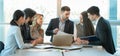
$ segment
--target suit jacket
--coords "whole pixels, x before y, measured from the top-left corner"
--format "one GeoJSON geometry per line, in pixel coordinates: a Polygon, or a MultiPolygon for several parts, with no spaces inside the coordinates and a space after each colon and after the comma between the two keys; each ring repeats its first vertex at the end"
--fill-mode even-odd
{"type": "Polygon", "coordinates": [[[31,38],[30,31],[30,26],[27,24],[25,24],[21,26],[21,32],[23,39],[24,43],[31,43],[29,42],[34,39],[31,38]]]}
{"type": "Polygon", "coordinates": [[[100,44],[104,47],[106,51],[112,54],[114,54],[116,52],[113,40],[111,29],[110,23],[102,17],[101,17],[98,22],[96,29],[96,37],[100,39],[100,41],[92,42],[94,43],[90,42],[93,44],[100,44]]]}
{"type": "MultiPolygon", "coordinates": [[[[46,31],[46,35],[48,36],[52,36],[50,41],[52,42],[53,35],[54,35],[53,31],[55,28],[59,28],[59,21],[60,23],[59,18],[55,18],[51,20],[46,31]]],[[[74,23],[68,19],[68,20],[65,21],[65,25],[64,30],[65,33],[73,34],[74,30],[74,23]]]]}

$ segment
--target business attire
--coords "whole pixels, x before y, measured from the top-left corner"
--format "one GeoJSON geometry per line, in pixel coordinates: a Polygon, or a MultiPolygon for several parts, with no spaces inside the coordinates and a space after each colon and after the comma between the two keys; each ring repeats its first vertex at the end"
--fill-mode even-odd
{"type": "Polygon", "coordinates": [[[31,38],[30,32],[30,28],[29,24],[26,24],[25,22],[25,24],[21,26],[21,32],[23,39],[24,43],[31,43],[29,42],[34,39],[31,38]]]}
{"type": "Polygon", "coordinates": [[[63,30],[63,32],[70,34],[73,34],[74,30],[74,23],[71,21],[69,19],[64,22],[64,24],[60,23],[60,19],[59,18],[55,18],[51,20],[46,31],[46,35],[51,36],[52,36],[50,41],[52,42],[53,34],[54,36],[53,30],[56,28],[60,28],[58,29],[63,30]],[[60,26],[61,25],[63,26],[60,26]],[[61,27],[62,27],[62,28],[61,29],[61,27]],[[64,26],[64,29],[63,28],[64,26]]]}
{"type": "Polygon", "coordinates": [[[21,48],[20,49],[32,47],[32,44],[24,44],[21,33],[20,28],[15,22],[15,25],[11,25],[7,34],[7,36],[5,42],[5,46],[1,53],[1,56],[12,56],[15,52],[17,48],[21,48]]]}
{"type": "Polygon", "coordinates": [[[116,52],[113,40],[111,29],[110,23],[102,17],[100,17],[97,23],[96,28],[96,37],[100,40],[98,41],[94,41],[89,43],[89,44],[93,44],[98,45],[96,44],[101,45],[105,48],[106,51],[112,54],[114,54],[116,52]]]}
{"type": "Polygon", "coordinates": [[[42,37],[43,39],[44,35],[44,30],[39,28],[32,29],[34,28],[32,26],[30,31],[32,39],[36,39],[40,37],[42,37]]]}

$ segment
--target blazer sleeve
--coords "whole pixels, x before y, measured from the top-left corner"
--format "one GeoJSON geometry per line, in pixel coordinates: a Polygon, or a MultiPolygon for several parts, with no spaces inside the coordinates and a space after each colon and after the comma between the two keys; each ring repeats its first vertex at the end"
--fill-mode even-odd
{"type": "Polygon", "coordinates": [[[88,45],[101,45],[100,39],[95,35],[91,36],[86,36],[89,40],[88,39],[89,43],[88,45]],[[93,40],[93,38],[94,38],[94,39],[93,40]],[[96,39],[95,40],[95,38],[96,38],[96,39]]]}
{"type": "Polygon", "coordinates": [[[54,21],[51,20],[46,31],[46,35],[49,36],[53,35],[54,33],[53,34],[52,23],[54,21]]]}

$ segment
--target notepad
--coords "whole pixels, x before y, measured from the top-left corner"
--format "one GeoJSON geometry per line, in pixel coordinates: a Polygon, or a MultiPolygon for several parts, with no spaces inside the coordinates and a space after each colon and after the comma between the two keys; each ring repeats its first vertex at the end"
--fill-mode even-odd
{"type": "Polygon", "coordinates": [[[47,45],[37,45],[39,46],[35,46],[34,48],[41,49],[54,49],[67,50],[75,50],[80,49],[84,46],[80,45],[76,45],[66,46],[59,46],[47,45]]]}
{"type": "Polygon", "coordinates": [[[54,49],[58,49],[65,50],[77,50],[82,48],[84,46],[80,45],[72,45],[70,46],[55,46],[54,49]]]}

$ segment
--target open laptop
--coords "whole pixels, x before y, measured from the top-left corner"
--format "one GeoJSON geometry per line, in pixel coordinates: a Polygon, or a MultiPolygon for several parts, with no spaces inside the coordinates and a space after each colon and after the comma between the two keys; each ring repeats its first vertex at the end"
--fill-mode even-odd
{"type": "Polygon", "coordinates": [[[73,36],[70,34],[67,34],[63,35],[54,35],[53,38],[52,44],[55,46],[71,46],[71,45],[73,41],[73,36]]]}

